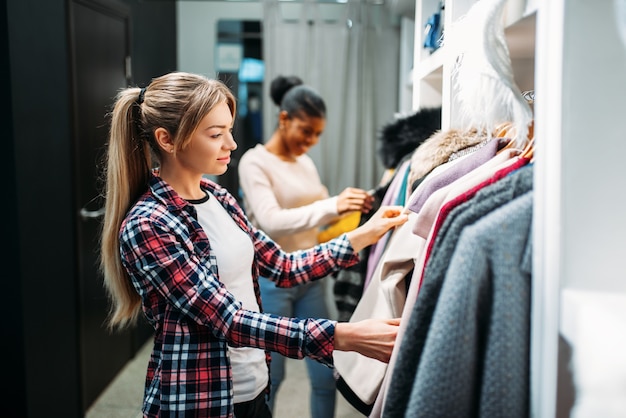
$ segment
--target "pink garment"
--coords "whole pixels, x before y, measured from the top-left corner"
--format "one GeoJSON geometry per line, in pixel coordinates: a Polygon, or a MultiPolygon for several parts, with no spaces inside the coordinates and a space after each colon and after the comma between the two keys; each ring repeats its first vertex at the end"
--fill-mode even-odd
{"type": "Polygon", "coordinates": [[[424,256],[424,263],[422,267],[422,272],[420,282],[423,278],[424,268],[430,256],[434,243],[434,239],[429,238],[436,236],[438,232],[450,211],[460,204],[472,198],[478,191],[487,186],[494,183],[516,170],[527,164],[529,159],[518,157],[513,160],[508,164],[501,168],[491,177],[487,179],[465,192],[447,202],[441,209],[437,218],[437,220],[430,232],[428,242],[424,256]]]}
{"type": "Polygon", "coordinates": [[[451,161],[454,165],[435,176],[429,176],[423,183],[422,191],[407,205],[409,210],[419,213],[424,204],[434,192],[446,186],[485,163],[497,155],[498,143],[498,139],[492,139],[480,148],[472,153],[459,158],[459,162],[451,161]]]}
{"type": "Polygon", "coordinates": [[[515,156],[519,154],[518,150],[512,149],[507,149],[494,156],[476,169],[471,171],[450,184],[439,189],[428,198],[420,210],[420,216],[418,220],[414,225],[413,233],[426,238],[430,231],[441,208],[445,202],[463,193],[474,185],[486,180],[498,170],[506,167],[515,161],[515,156]]]}

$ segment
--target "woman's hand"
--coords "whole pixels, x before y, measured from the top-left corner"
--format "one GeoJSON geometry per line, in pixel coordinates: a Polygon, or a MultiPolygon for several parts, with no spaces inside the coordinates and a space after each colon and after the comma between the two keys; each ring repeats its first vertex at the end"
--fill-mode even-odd
{"type": "Polygon", "coordinates": [[[338,322],[335,328],[334,343],[334,349],[341,351],[355,351],[367,357],[375,359],[385,363],[389,362],[393,349],[396,340],[400,319],[368,319],[353,323],[343,322],[338,322]]]}
{"type": "Polygon", "coordinates": [[[355,252],[359,252],[362,249],[376,242],[390,229],[403,224],[408,220],[408,214],[403,213],[403,207],[399,206],[383,206],[375,213],[371,217],[368,221],[356,229],[347,233],[347,236],[355,252]]]}
{"type": "Polygon", "coordinates": [[[337,210],[340,215],[348,212],[359,211],[363,213],[368,213],[372,208],[374,197],[366,191],[361,189],[348,187],[341,192],[337,197],[337,210]]]}

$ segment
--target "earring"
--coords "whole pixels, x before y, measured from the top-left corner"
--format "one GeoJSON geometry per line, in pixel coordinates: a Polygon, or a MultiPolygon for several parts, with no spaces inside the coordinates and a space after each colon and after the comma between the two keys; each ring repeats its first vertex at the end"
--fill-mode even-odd
{"type": "Polygon", "coordinates": [[[171,153],[175,152],[174,151],[173,147],[172,150],[171,148],[169,152],[171,153]]]}

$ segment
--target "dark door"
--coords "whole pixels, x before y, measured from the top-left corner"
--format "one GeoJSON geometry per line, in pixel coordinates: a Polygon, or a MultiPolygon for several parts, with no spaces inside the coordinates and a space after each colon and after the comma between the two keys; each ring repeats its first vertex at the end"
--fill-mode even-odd
{"type": "Polygon", "coordinates": [[[103,199],[99,196],[101,192],[102,162],[108,131],[107,114],[119,89],[127,86],[130,81],[127,57],[129,57],[129,12],[126,6],[114,1],[97,0],[72,0],[70,4],[71,24],[73,100],[75,163],[74,179],[78,260],[79,338],[80,366],[83,412],[87,409],[133,355],[136,349],[131,331],[111,333],[106,329],[105,322],[109,306],[98,265],[98,241],[102,218],[103,199]]]}

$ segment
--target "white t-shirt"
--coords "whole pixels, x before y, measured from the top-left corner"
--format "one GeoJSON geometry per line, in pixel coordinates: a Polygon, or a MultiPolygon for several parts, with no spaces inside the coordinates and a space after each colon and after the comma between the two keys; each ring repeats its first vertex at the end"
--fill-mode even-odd
{"type": "MultiPolygon", "coordinates": [[[[225,286],[243,305],[243,309],[260,312],[254,291],[251,274],[254,251],[251,239],[235,222],[228,213],[212,195],[208,194],[206,200],[190,201],[196,208],[198,215],[198,220],[208,237],[211,244],[211,250],[216,258],[220,280],[225,286]]],[[[233,375],[234,397],[234,402],[238,403],[253,400],[264,390],[268,383],[268,370],[264,350],[256,348],[244,347],[229,347],[230,356],[233,375]]]]}

